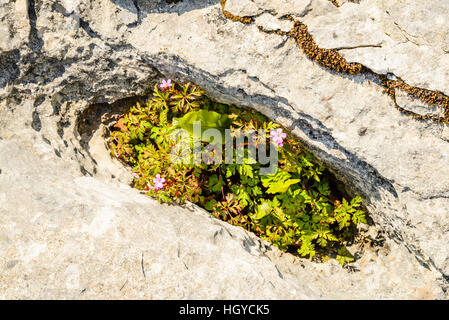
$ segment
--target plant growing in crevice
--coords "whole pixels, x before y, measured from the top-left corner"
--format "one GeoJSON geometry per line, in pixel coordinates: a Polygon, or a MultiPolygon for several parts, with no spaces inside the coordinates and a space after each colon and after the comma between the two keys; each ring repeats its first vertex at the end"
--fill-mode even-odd
{"type": "Polygon", "coordinates": [[[350,200],[341,197],[332,186],[323,166],[278,124],[268,120],[265,116],[251,109],[243,109],[219,103],[207,98],[199,87],[190,83],[181,86],[165,80],[161,85],[155,85],[152,97],[135,105],[118,120],[110,137],[111,154],[132,167],[134,178],[134,187],[162,202],[183,204],[186,200],[204,207],[218,218],[251,231],[284,251],[290,251],[309,258],[322,259],[333,253],[341,264],[352,261],[353,257],[345,247],[345,242],[353,236],[354,227],[360,223],[366,223],[364,211],[360,210],[362,198],[356,197],[350,200]],[[276,167],[267,175],[258,157],[269,149],[277,151],[276,167]],[[206,134],[208,129],[231,133],[232,138],[230,146],[226,139],[212,138],[206,134]],[[194,135],[196,122],[201,124],[199,137],[194,135]],[[256,132],[260,135],[238,138],[248,132],[256,132]],[[226,146],[232,148],[224,153],[215,147],[226,146]],[[183,148],[178,148],[182,139],[185,143],[183,148]],[[176,135],[182,129],[183,135],[176,135]],[[244,155],[238,162],[239,155],[244,155]]]}

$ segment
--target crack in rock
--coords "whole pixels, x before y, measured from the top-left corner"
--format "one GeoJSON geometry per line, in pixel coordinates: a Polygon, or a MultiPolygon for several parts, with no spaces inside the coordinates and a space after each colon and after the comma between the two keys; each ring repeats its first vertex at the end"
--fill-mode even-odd
{"type": "MultiPolygon", "coordinates": [[[[280,35],[289,35],[295,39],[302,50],[310,59],[330,70],[351,75],[366,73],[374,74],[380,80],[381,84],[385,89],[384,92],[393,99],[396,109],[414,119],[423,121],[430,120],[440,123],[449,124],[449,97],[441,92],[410,86],[397,76],[397,80],[389,80],[386,75],[377,74],[359,63],[346,61],[337,50],[341,50],[346,48],[334,49],[325,49],[319,48],[310,34],[306,25],[290,15],[286,15],[283,17],[295,23],[289,34],[279,30],[267,31],[267,33],[276,33],[280,35]],[[432,114],[422,115],[399,106],[395,98],[395,90],[397,89],[406,92],[413,98],[421,101],[430,106],[437,105],[443,109],[443,116],[432,114]]],[[[222,12],[228,19],[245,24],[251,24],[254,20],[253,16],[249,17],[239,17],[225,10],[226,0],[221,0],[222,12]]],[[[376,45],[364,45],[346,49],[353,49],[359,47],[380,47],[376,45]]],[[[266,32],[264,28],[259,26],[259,31],[266,32]]]]}

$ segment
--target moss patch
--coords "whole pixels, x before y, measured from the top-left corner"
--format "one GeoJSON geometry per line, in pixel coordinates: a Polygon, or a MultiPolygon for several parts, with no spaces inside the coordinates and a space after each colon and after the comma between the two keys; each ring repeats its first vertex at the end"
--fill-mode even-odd
{"type": "Polygon", "coordinates": [[[245,24],[249,24],[253,22],[253,21],[252,17],[241,17],[234,15],[228,11],[226,9],[225,11],[226,0],[220,0],[220,3],[222,8],[222,12],[225,17],[235,22],[240,22],[245,24]]]}
{"type": "Polygon", "coordinates": [[[294,25],[290,33],[291,36],[295,38],[299,46],[310,59],[327,68],[334,71],[353,75],[358,74],[364,71],[364,67],[358,63],[348,63],[336,50],[330,49],[323,49],[318,46],[310,34],[306,25],[299,21],[294,20],[294,25]]]}

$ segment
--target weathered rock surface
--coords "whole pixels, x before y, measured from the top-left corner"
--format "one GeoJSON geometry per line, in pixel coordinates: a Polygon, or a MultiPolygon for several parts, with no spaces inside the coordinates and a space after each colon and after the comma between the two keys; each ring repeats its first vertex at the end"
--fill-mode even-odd
{"type": "MultiPolygon", "coordinates": [[[[358,4],[348,2],[337,8],[328,1],[261,1],[227,1],[226,10],[236,15],[256,16],[255,22],[247,25],[225,19],[218,1],[196,0],[167,5],[162,1],[127,0],[73,1],[4,1],[0,8],[0,39],[0,283],[2,298],[406,298],[447,298],[449,267],[449,132],[447,126],[416,121],[398,112],[390,99],[369,75],[343,76],[326,70],[307,59],[291,38],[259,29],[288,31],[289,22],[280,17],[292,13],[306,24],[319,45],[326,48],[338,48],[346,59],[361,63],[379,74],[390,72],[411,84],[448,93],[447,30],[435,22],[449,17],[443,0],[424,5],[414,1],[362,1],[358,4]],[[108,112],[114,111],[116,100],[145,93],[162,76],[197,83],[218,100],[256,108],[292,130],[346,184],[349,191],[361,193],[375,225],[372,238],[380,231],[386,238],[384,246],[354,246],[358,259],[351,271],[341,268],[333,261],[318,265],[278,252],[248,233],[211,218],[198,209],[162,206],[126,186],[130,174],[108,156],[98,121],[108,112]]],[[[402,106],[412,108],[413,101],[404,96],[402,106]]]]}
{"type": "Polygon", "coordinates": [[[312,35],[320,46],[326,48],[338,48],[340,53],[349,61],[361,63],[375,72],[381,74],[391,73],[401,78],[411,85],[439,91],[449,94],[449,30],[447,26],[449,15],[449,2],[443,0],[429,2],[414,0],[410,1],[366,0],[356,3],[346,3],[338,8],[327,1],[311,0],[310,13],[303,18],[303,22],[307,24],[312,35]]]}
{"type": "Polygon", "coordinates": [[[39,135],[29,132],[30,142],[0,141],[0,166],[2,170],[0,177],[0,244],[1,288],[0,299],[58,298],[69,299],[111,298],[154,299],[304,299],[388,298],[393,296],[425,299],[444,296],[437,284],[431,281],[422,282],[423,278],[432,279],[432,273],[422,268],[417,261],[402,261],[408,254],[405,248],[393,243],[380,249],[367,249],[358,263],[359,271],[350,273],[335,261],[320,265],[283,254],[248,232],[218,220],[196,207],[178,207],[162,205],[126,185],[83,176],[72,171],[67,165],[39,135]]]}

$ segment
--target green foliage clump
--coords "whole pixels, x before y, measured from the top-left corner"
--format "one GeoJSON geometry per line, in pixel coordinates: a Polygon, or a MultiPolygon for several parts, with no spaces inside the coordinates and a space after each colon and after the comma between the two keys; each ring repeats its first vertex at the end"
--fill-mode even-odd
{"type": "MultiPolygon", "coordinates": [[[[332,186],[323,166],[288,133],[277,148],[279,157],[277,170],[269,175],[260,175],[261,164],[255,160],[248,147],[249,141],[241,146],[234,145],[234,157],[238,147],[246,148],[243,163],[221,163],[209,164],[202,162],[176,163],[169,157],[180,139],[173,139],[173,134],[179,127],[192,134],[194,121],[201,121],[203,130],[208,128],[229,129],[237,136],[246,130],[262,130],[268,139],[273,132],[282,128],[255,111],[217,103],[204,96],[204,92],[195,85],[189,83],[183,86],[173,84],[161,90],[156,84],[152,97],[146,101],[135,105],[116,124],[110,138],[110,147],[112,155],[131,166],[135,177],[134,186],[162,202],[182,204],[187,200],[203,207],[218,218],[251,231],[284,251],[295,252],[304,257],[325,259],[332,252],[342,265],[354,259],[344,245],[353,235],[354,227],[359,223],[366,223],[364,211],[360,210],[361,198],[356,197],[349,201],[340,196],[332,186]],[[165,179],[161,186],[156,183],[159,178],[165,179]]],[[[212,142],[206,138],[196,142],[204,148],[212,142]]],[[[270,144],[269,138],[267,142],[255,142],[256,148],[261,147],[260,143],[270,144]]],[[[191,146],[196,143],[191,139],[191,146]]]]}

